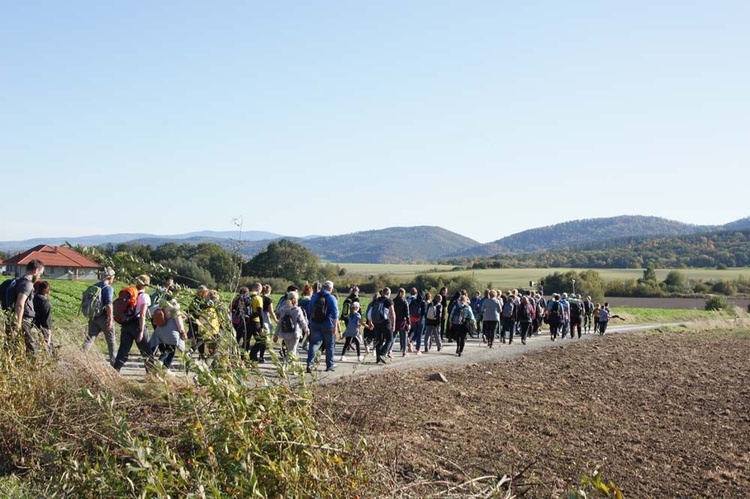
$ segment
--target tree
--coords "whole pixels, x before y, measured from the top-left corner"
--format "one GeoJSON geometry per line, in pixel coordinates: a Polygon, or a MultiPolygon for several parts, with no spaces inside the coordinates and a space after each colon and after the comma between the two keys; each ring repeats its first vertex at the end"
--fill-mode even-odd
{"type": "Polygon", "coordinates": [[[685,276],[681,272],[674,270],[669,272],[664,281],[664,284],[669,292],[681,292],[685,290],[686,286],[686,280],[685,276]]]}
{"type": "Polygon", "coordinates": [[[318,277],[320,265],[318,256],[299,244],[285,239],[277,241],[273,241],[261,252],[243,266],[243,275],[262,277],[279,277],[297,283],[314,280],[318,277]]]}

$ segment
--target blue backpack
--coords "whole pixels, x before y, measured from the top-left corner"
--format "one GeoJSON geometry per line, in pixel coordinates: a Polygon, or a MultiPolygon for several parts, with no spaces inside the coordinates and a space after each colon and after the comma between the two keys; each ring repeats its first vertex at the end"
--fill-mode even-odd
{"type": "Polygon", "coordinates": [[[17,283],[20,278],[12,278],[14,279],[9,279],[0,284],[0,304],[3,310],[9,309],[15,304],[17,296],[17,283]]]}

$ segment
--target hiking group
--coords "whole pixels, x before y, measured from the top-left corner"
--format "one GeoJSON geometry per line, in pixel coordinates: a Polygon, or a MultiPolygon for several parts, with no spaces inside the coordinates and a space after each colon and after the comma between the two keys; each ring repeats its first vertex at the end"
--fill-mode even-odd
{"type": "MultiPolygon", "coordinates": [[[[590,297],[555,293],[547,301],[540,292],[487,289],[483,295],[477,290],[471,298],[466,290],[458,290],[449,299],[447,287],[442,287],[436,295],[412,287],[409,294],[401,287],[392,298],[390,287],[377,291],[364,311],[357,286],[352,287],[339,308],[339,300],[332,281],[299,287],[289,286],[274,308],[270,286],[257,283],[240,289],[227,308],[222,302],[218,292],[200,285],[190,304],[183,311],[177,298],[181,288],[170,280],[148,293],[151,283],[149,275],[138,275],[132,285],[123,288],[114,296],[115,270],[105,267],[100,281],[88,287],[83,293],[80,310],[88,321],[82,352],[89,352],[99,333],[104,333],[109,363],[118,371],[128,362],[133,343],[146,361],[146,369],[153,367],[158,359],[168,372],[177,352],[195,351],[203,359],[215,353],[222,332],[231,327],[236,347],[252,362],[265,363],[270,339],[280,344],[280,357],[286,362],[297,362],[299,349],[306,353],[305,368],[311,373],[317,362],[318,353],[321,349],[326,371],[335,371],[336,338],[343,339],[339,361],[346,362],[347,353],[354,351],[359,363],[373,352],[376,365],[390,362],[397,339],[401,356],[426,354],[433,350],[440,352],[455,342],[455,354],[462,357],[468,337],[479,339],[489,348],[494,348],[497,339],[511,345],[518,336],[523,346],[531,335],[538,335],[545,324],[549,326],[550,339],[581,337],[582,333],[605,333],[611,315],[607,304],[594,304],[590,297]],[[120,324],[120,343],[116,344],[115,324],[120,324]]],[[[43,345],[52,350],[51,306],[48,299],[50,284],[39,279],[45,267],[37,259],[28,264],[25,276],[3,282],[0,288],[3,308],[8,310],[7,330],[10,335],[23,334],[28,353],[38,353],[43,345]]]]}

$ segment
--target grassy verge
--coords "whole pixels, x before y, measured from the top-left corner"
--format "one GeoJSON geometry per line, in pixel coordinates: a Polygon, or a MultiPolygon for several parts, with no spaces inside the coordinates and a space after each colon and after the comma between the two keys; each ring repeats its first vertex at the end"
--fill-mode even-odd
{"type": "MultiPolygon", "coordinates": [[[[612,310],[612,313],[620,316],[625,319],[624,324],[633,323],[683,322],[707,320],[728,319],[738,317],[737,313],[733,311],[710,311],[690,309],[657,309],[647,308],[617,307],[612,310]]],[[[613,320],[612,325],[618,325],[621,321],[613,320]]]]}

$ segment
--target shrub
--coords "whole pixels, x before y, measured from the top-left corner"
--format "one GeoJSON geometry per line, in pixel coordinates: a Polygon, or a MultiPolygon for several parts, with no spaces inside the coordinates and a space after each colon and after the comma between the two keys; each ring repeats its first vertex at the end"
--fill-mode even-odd
{"type": "Polygon", "coordinates": [[[713,296],[706,300],[705,306],[705,310],[711,311],[720,310],[728,310],[730,306],[729,302],[725,296],[717,295],[718,296],[713,296]]]}
{"type": "Polygon", "coordinates": [[[720,280],[712,285],[712,292],[722,294],[727,296],[731,296],[737,293],[737,287],[732,281],[720,280]]]}

